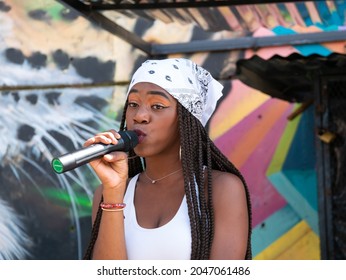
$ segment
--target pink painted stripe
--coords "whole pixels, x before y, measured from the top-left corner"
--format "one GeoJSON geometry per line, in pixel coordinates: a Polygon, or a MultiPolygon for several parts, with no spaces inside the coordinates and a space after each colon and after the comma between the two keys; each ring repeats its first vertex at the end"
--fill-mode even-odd
{"type": "Polygon", "coordinates": [[[266,172],[272,160],[279,142],[285,130],[287,123],[287,116],[292,110],[293,106],[292,104],[277,121],[272,129],[261,142],[260,142],[255,150],[240,169],[249,187],[253,204],[252,206],[253,210],[253,225],[254,227],[262,222],[267,218],[287,204],[286,200],[282,197],[271,183],[266,176],[266,172]]]}
{"type": "MultiPolygon", "coordinates": [[[[287,104],[286,108],[276,120],[266,135],[262,138],[254,139],[254,141],[258,141],[254,150],[241,166],[238,166],[247,182],[251,194],[253,213],[253,226],[255,226],[280,209],[286,204],[285,199],[279,194],[266,177],[266,171],[271,161],[279,141],[286,126],[288,114],[292,111],[293,105],[287,104]]],[[[272,116],[267,114],[270,107],[275,106],[283,101],[272,99],[264,104],[236,126],[221,137],[215,141],[216,145],[227,155],[231,154],[231,151],[237,148],[238,143],[242,141],[249,131],[260,121],[259,116],[269,118],[272,116]]],[[[231,155],[230,160],[232,161],[231,155]]]]}
{"type": "MultiPolygon", "coordinates": [[[[232,152],[237,152],[236,148],[244,142],[244,141],[248,142],[248,135],[254,130],[259,129],[257,127],[267,120],[271,120],[273,121],[270,123],[265,125],[273,125],[276,120],[272,120],[272,119],[273,117],[272,113],[269,114],[266,112],[273,112],[273,108],[276,108],[284,103],[284,107],[290,107],[288,103],[280,100],[274,99],[270,99],[263,104],[257,109],[250,114],[235,126],[220,137],[216,138],[214,142],[221,150],[226,156],[232,155],[232,152]]],[[[281,109],[280,115],[284,113],[286,109],[282,108],[281,109]]],[[[255,141],[259,141],[262,139],[249,139],[255,141]]],[[[268,129],[268,126],[263,128],[268,129]]],[[[243,152],[248,152],[247,150],[243,152]]],[[[232,156],[229,157],[232,158],[232,156]]]]}

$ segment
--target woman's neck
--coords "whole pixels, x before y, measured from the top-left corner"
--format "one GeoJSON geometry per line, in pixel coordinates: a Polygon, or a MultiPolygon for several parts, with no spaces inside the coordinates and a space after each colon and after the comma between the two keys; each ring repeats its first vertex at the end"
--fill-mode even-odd
{"type": "Polygon", "coordinates": [[[149,176],[149,174],[154,178],[158,178],[166,175],[177,170],[182,169],[182,165],[181,160],[177,157],[172,157],[167,156],[163,157],[155,157],[146,158],[146,166],[145,170],[149,176]]]}

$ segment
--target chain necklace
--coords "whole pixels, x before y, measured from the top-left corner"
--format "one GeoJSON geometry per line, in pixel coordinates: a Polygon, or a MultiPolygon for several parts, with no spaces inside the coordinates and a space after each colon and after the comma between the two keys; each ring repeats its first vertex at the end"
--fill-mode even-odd
{"type": "Polygon", "coordinates": [[[158,181],[162,180],[176,173],[177,173],[183,169],[181,168],[161,178],[157,179],[154,179],[156,180],[150,178],[147,174],[145,170],[144,173],[147,178],[148,179],[150,180],[152,184],[154,184],[158,181]]]}

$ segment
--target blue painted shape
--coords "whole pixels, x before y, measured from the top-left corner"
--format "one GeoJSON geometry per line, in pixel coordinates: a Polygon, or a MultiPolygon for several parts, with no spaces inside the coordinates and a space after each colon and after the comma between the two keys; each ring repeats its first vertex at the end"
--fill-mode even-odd
{"type": "Polygon", "coordinates": [[[331,15],[330,11],[325,1],[317,1],[316,0],[315,5],[319,13],[320,17],[322,21],[325,25],[332,25],[333,23],[333,19],[331,15]]]}
{"type": "Polygon", "coordinates": [[[297,8],[299,11],[301,16],[304,21],[306,26],[310,26],[314,24],[315,23],[313,23],[308,10],[306,7],[305,3],[296,3],[297,8]]]}
{"type": "Polygon", "coordinates": [[[314,133],[315,129],[314,116],[315,109],[312,105],[309,109],[304,112],[301,118],[284,163],[281,170],[292,183],[297,192],[299,192],[304,199],[308,202],[315,211],[318,211],[317,185],[316,164],[315,134],[314,133]]]}
{"type": "Polygon", "coordinates": [[[343,1],[334,1],[334,4],[336,8],[336,14],[337,12],[340,19],[340,24],[337,24],[342,26],[345,20],[346,3],[346,1],[342,0],[343,1]]]}
{"type": "Polygon", "coordinates": [[[343,25],[343,22],[339,15],[340,14],[336,11],[333,11],[331,14],[331,16],[333,24],[334,25],[338,26],[343,25]]]}
{"type": "MultiPolygon", "coordinates": [[[[334,1],[334,4],[336,9],[332,11],[329,8],[325,2],[326,1],[315,1],[315,5],[318,12],[321,20],[320,25],[320,27],[334,26],[338,26],[343,25],[345,7],[345,3],[339,3],[342,2],[346,2],[344,1],[334,1]]],[[[308,12],[304,3],[296,3],[297,7],[302,17],[304,18],[305,13],[308,12]]],[[[314,23],[317,24],[319,23],[314,23]]]]}
{"type": "Polygon", "coordinates": [[[317,187],[317,178],[316,171],[314,170],[283,170],[282,172],[289,180],[292,184],[296,191],[300,193],[300,194],[310,205],[313,209],[314,211],[318,212],[318,208],[317,187]]]}
{"type": "Polygon", "coordinates": [[[285,4],[283,3],[278,3],[277,6],[280,12],[284,17],[284,18],[288,16],[289,15],[289,11],[287,9],[285,4]]]}
{"type": "Polygon", "coordinates": [[[277,211],[266,219],[260,224],[253,228],[252,235],[252,250],[253,256],[257,255],[264,250],[278,239],[289,231],[293,227],[301,221],[300,217],[296,213],[290,205],[286,205],[286,206],[277,211]]]}
{"type": "Polygon", "coordinates": [[[315,109],[314,106],[310,106],[303,114],[300,120],[295,134],[292,141],[284,163],[281,170],[307,170],[314,169],[316,165],[316,158],[315,137],[314,130],[315,132],[314,113],[315,109]]]}
{"type": "Polygon", "coordinates": [[[339,30],[339,26],[335,25],[326,26],[321,24],[316,24],[316,26],[322,30],[327,32],[330,31],[335,31],[339,30]]]}
{"type": "MultiPolygon", "coordinates": [[[[311,44],[309,45],[297,45],[293,46],[298,50],[300,54],[304,56],[308,56],[312,54],[317,54],[323,56],[327,56],[331,54],[332,52],[327,48],[319,44],[311,44]]],[[[298,33],[291,29],[283,27],[284,26],[277,26],[272,29],[272,30],[277,36],[283,35],[298,34],[298,33]]]]}
{"type": "MultiPolygon", "coordinates": [[[[294,209],[301,219],[305,220],[316,234],[319,235],[318,218],[318,212],[312,206],[305,198],[297,187],[283,172],[276,172],[278,173],[271,174],[268,178],[277,190],[285,199],[293,209],[294,209]]],[[[306,181],[304,180],[309,177],[305,173],[300,173],[305,175],[299,179],[301,180],[299,187],[306,186],[314,180],[310,179],[306,181]]],[[[295,177],[297,178],[299,174],[295,177]]]]}

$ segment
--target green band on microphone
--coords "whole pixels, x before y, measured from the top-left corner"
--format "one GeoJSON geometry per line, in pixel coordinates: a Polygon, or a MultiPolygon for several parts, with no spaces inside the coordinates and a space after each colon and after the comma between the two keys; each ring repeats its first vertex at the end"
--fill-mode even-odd
{"type": "Polygon", "coordinates": [[[53,159],[52,163],[52,167],[56,173],[62,173],[63,171],[63,165],[60,160],[56,158],[57,159],[53,159]]]}

